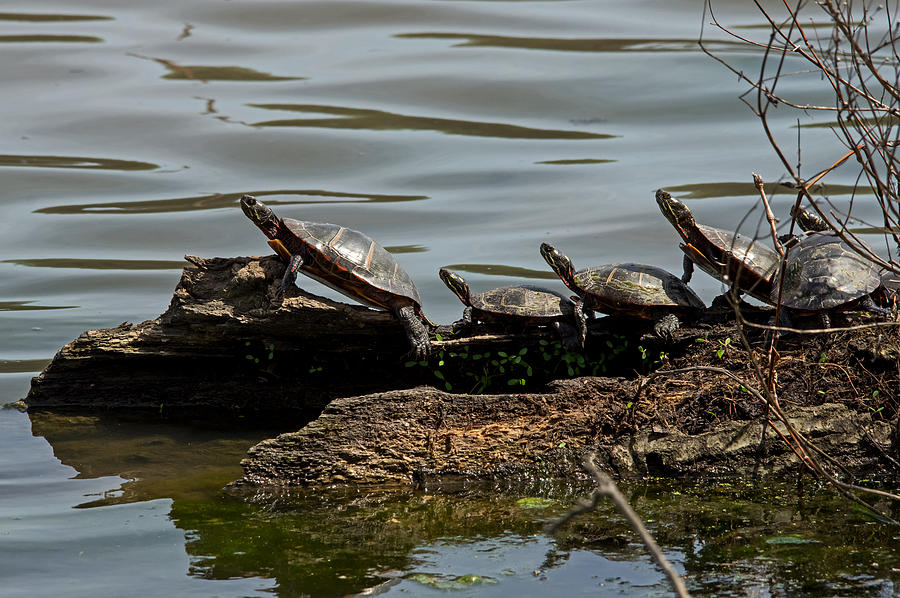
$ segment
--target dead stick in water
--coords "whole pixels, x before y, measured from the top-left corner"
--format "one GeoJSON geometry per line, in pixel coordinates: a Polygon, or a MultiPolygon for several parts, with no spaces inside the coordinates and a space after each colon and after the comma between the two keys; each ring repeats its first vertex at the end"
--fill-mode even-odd
{"type": "Polygon", "coordinates": [[[644,525],[640,518],[634,511],[609,475],[599,469],[594,461],[595,455],[591,453],[585,457],[582,466],[593,478],[597,485],[590,502],[584,501],[577,507],[572,510],[564,517],[548,527],[548,533],[553,534],[566,523],[580,515],[595,509],[599,503],[602,497],[608,497],[617,509],[627,520],[653,558],[669,579],[679,598],[691,598],[681,577],[665,556],[653,537],[644,525]]]}

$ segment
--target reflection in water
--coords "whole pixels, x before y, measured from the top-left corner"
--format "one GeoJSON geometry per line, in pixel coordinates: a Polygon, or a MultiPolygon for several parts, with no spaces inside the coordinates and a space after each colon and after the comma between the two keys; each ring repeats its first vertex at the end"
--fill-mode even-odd
{"type": "Polygon", "coordinates": [[[42,43],[51,42],[64,42],[97,43],[105,41],[101,38],[93,36],[69,35],[55,35],[33,34],[27,35],[0,35],[0,43],[21,43],[38,42],[42,43]]]}
{"type": "Polygon", "coordinates": [[[252,445],[283,430],[268,428],[254,428],[248,421],[228,429],[217,429],[210,421],[200,422],[206,427],[194,427],[167,422],[162,415],[127,418],[108,415],[82,416],[48,412],[29,412],[33,436],[42,436],[50,443],[57,458],[78,471],[78,478],[117,476],[131,480],[123,485],[121,492],[81,505],[87,507],[169,498],[176,500],[202,498],[208,500],[216,496],[221,488],[241,475],[240,461],[252,445]]]}
{"type": "MultiPolygon", "coordinates": [[[[679,199],[699,199],[748,196],[758,198],[758,192],[752,182],[712,182],[663,187],[668,191],[674,194],[678,194],[679,199]]],[[[831,196],[842,195],[852,195],[855,189],[860,195],[863,190],[850,185],[818,184],[811,188],[812,192],[826,194],[831,196]]],[[[770,197],[779,194],[797,194],[793,190],[793,183],[770,182],[765,184],[765,191],[770,197]]]]}
{"type": "Polygon", "coordinates": [[[392,113],[384,111],[311,104],[248,104],[248,106],[260,109],[335,115],[339,118],[311,118],[276,120],[253,123],[256,127],[311,127],[345,129],[392,130],[418,130],[439,131],[447,134],[515,139],[611,139],[613,135],[564,130],[540,129],[500,123],[480,122],[448,119],[432,117],[419,117],[392,113]]]}
{"type": "Polygon", "coordinates": [[[0,21],[42,22],[80,21],[113,20],[113,17],[93,15],[44,14],[29,13],[0,13],[0,21]]]}
{"type": "MultiPolygon", "coordinates": [[[[378,585],[388,578],[405,579],[401,591],[415,590],[424,573],[443,579],[468,574],[499,578],[507,590],[535,588],[534,570],[541,570],[541,587],[579,592],[591,581],[612,571],[622,584],[661,584],[661,572],[646,577],[646,554],[612,504],[602,501],[596,511],[569,523],[553,540],[540,534],[545,522],[559,517],[588,489],[577,483],[509,480],[508,490],[468,483],[459,493],[447,486],[438,494],[407,488],[292,489],[248,488],[222,493],[221,486],[240,475],[239,461],[251,445],[278,430],[249,430],[245,424],[231,429],[201,429],[159,421],[131,421],[105,416],[72,416],[40,412],[30,413],[33,435],[46,437],[58,459],[77,470],[79,479],[115,476],[130,479],[119,490],[78,505],[83,509],[171,497],[170,519],[185,533],[191,576],[207,579],[274,578],[281,596],[342,596],[378,585]]],[[[622,480],[620,488],[651,526],[658,542],[685,574],[696,595],[742,595],[747,586],[782,589],[838,580],[844,590],[821,595],[848,595],[848,588],[867,588],[874,574],[888,580],[900,562],[892,527],[874,526],[866,512],[850,509],[836,493],[814,489],[799,496],[796,485],[769,480],[764,484],[742,480],[702,483],[667,480],[622,480]]]]}
{"type": "Polygon", "coordinates": [[[44,359],[16,360],[6,360],[0,359],[0,374],[33,373],[41,372],[49,363],[50,359],[42,358],[44,359]]]}
{"type": "Polygon", "coordinates": [[[428,247],[420,245],[400,245],[396,246],[385,246],[385,249],[389,252],[393,254],[416,253],[421,253],[429,251],[428,247]]]}
{"type": "MultiPolygon", "coordinates": [[[[435,39],[466,40],[455,47],[475,46],[580,52],[672,52],[699,51],[697,39],[608,38],[577,39],[499,36],[490,35],[428,32],[399,34],[394,37],[409,39],[435,39]]],[[[714,46],[716,51],[748,51],[748,45],[727,41],[710,41],[705,43],[710,49],[714,46]]]]}
{"type": "Polygon", "coordinates": [[[109,214],[160,213],[219,209],[237,207],[241,196],[246,193],[261,197],[280,195],[292,195],[329,198],[331,199],[283,200],[266,201],[267,205],[302,205],[325,204],[366,203],[388,203],[426,200],[428,196],[414,195],[357,194],[313,189],[283,190],[253,191],[197,196],[159,200],[62,205],[36,209],[34,213],[57,214],[96,213],[109,214]]]}
{"type": "Polygon", "coordinates": [[[55,306],[33,305],[34,300],[29,301],[0,301],[0,311],[21,311],[44,310],[69,309],[75,308],[79,306],[55,306]]]}
{"type": "Polygon", "coordinates": [[[0,166],[56,168],[101,169],[129,171],[158,169],[159,165],[143,162],[101,158],[66,156],[18,155],[0,155],[0,166]]]}
{"type": "Polygon", "coordinates": [[[518,267],[496,264],[451,264],[441,267],[451,270],[457,270],[471,273],[534,279],[559,280],[556,274],[550,271],[533,270],[528,268],[518,267]]]}
{"type": "Polygon", "coordinates": [[[600,164],[613,163],[617,161],[613,159],[563,159],[559,160],[539,161],[534,164],[559,165],[568,165],[591,164],[600,164]]]}
{"type": "MultiPolygon", "coordinates": [[[[233,66],[205,66],[199,65],[193,66],[181,65],[172,61],[129,53],[130,56],[154,61],[166,67],[170,72],[163,76],[164,79],[189,80],[195,80],[205,82],[212,80],[225,81],[292,81],[305,79],[305,77],[288,77],[276,76],[245,67],[233,66]]],[[[186,26],[179,40],[189,35],[189,30],[186,26]]]]}
{"type": "Polygon", "coordinates": [[[48,268],[88,269],[93,270],[150,270],[183,269],[188,262],[171,260],[142,260],[108,259],[66,258],[36,258],[34,259],[18,259],[0,260],[0,263],[9,263],[22,266],[48,268]]]}

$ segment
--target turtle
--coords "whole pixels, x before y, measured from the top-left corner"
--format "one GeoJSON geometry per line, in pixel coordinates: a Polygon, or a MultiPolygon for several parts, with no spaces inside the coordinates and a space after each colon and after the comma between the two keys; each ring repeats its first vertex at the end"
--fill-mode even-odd
{"type": "Polygon", "coordinates": [[[430,352],[430,342],[426,325],[433,326],[423,313],[418,292],[411,278],[390,253],[364,233],[335,224],[310,222],[278,218],[271,209],[252,195],[243,195],[240,201],[243,212],[269,239],[268,244],[288,263],[277,293],[282,295],[294,284],[299,271],[347,296],[367,305],[392,312],[404,327],[413,355],[418,359],[424,359],[430,352]]]}
{"type": "Polygon", "coordinates": [[[790,210],[790,215],[799,228],[801,232],[792,234],[788,233],[783,234],[778,237],[780,243],[786,247],[792,247],[796,245],[800,239],[810,233],[831,231],[830,226],[821,218],[817,214],[794,205],[790,210]]]}
{"type": "Polygon", "coordinates": [[[663,214],[675,228],[684,241],[679,245],[684,253],[682,281],[686,283],[691,280],[695,264],[712,276],[727,284],[733,285],[738,292],[745,292],[766,303],[770,302],[772,276],[779,266],[780,256],[775,250],[742,234],[723,230],[697,223],[688,207],[664,190],[659,188],[656,192],[656,201],[663,214]]]}
{"type": "Polygon", "coordinates": [[[782,305],[782,323],[789,325],[796,314],[818,314],[825,328],[831,327],[829,313],[860,309],[886,316],[890,311],[875,304],[875,300],[889,301],[891,294],[885,287],[878,269],[871,263],[854,252],[835,233],[811,232],[800,238],[790,247],[782,267],[776,274],[771,292],[771,302],[782,305]]]}
{"type": "Polygon", "coordinates": [[[440,277],[449,289],[454,292],[465,306],[462,319],[454,325],[454,329],[479,323],[495,324],[507,327],[522,328],[530,326],[553,326],[568,349],[574,349],[579,346],[578,335],[575,325],[575,303],[565,295],[549,289],[532,285],[509,286],[490,290],[479,294],[471,294],[468,284],[461,276],[442,267],[439,271],[440,277]]]}
{"type": "Polygon", "coordinates": [[[540,253],[569,289],[578,295],[575,307],[575,319],[582,342],[586,335],[585,310],[595,310],[611,315],[618,315],[654,321],[654,331],[659,337],[671,338],[672,333],[682,325],[679,316],[693,316],[706,307],[702,300],[681,279],[659,267],[633,263],[616,263],[592,267],[577,271],[569,258],[547,243],[541,243],[540,253]]]}

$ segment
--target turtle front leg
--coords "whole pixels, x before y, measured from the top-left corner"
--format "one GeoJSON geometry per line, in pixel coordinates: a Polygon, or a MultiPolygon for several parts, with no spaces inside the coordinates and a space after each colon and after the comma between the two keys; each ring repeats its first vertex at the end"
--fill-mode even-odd
{"type": "Polygon", "coordinates": [[[475,323],[473,315],[473,310],[471,306],[464,307],[462,318],[451,324],[452,333],[457,333],[462,330],[470,329],[475,323]]]}
{"type": "Polygon", "coordinates": [[[277,291],[277,297],[283,297],[291,286],[295,284],[298,272],[302,267],[304,263],[302,256],[297,254],[291,256],[291,258],[286,268],[282,279],[277,291]]]}
{"type": "Polygon", "coordinates": [[[681,278],[682,282],[686,284],[691,280],[694,270],[694,263],[686,254],[683,259],[683,274],[681,278]]]}
{"type": "Polygon", "coordinates": [[[866,297],[860,302],[859,307],[864,310],[878,315],[886,318],[892,314],[892,310],[880,306],[875,303],[871,295],[866,297]]]}
{"type": "Polygon", "coordinates": [[[575,326],[577,334],[575,341],[579,343],[582,348],[585,346],[587,331],[587,326],[584,307],[584,298],[578,297],[575,302],[574,312],[575,326]]]}
{"type": "Polygon", "coordinates": [[[654,326],[654,331],[656,335],[668,341],[672,341],[674,332],[681,327],[681,321],[675,314],[669,313],[656,319],[654,326]]]}
{"type": "Polygon", "coordinates": [[[394,314],[404,327],[411,347],[410,355],[417,360],[424,360],[429,356],[431,348],[428,333],[422,321],[418,316],[415,309],[412,305],[406,305],[395,310],[394,314]]]}

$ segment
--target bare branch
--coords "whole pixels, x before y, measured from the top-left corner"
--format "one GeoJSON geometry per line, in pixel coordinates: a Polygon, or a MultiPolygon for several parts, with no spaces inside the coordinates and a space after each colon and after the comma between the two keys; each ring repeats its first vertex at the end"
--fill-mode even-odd
{"type": "Polygon", "coordinates": [[[646,528],[639,516],[635,513],[610,476],[598,468],[595,462],[595,455],[591,453],[585,456],[582,465],[595,481],[596,487],[589,502],[585,501],[571,511],[564,517],[548,526],[547,532],[552,534],[559,530],[566,523],[583,514],[595,509],[603,497],[609,498],[617,509],[627,520],[629,524],[638,536],[653,558],[669,579],[678,596],[682,598],[689,598],[690,596],[681,577],[665,556],[653,537],[646,528]]]}

